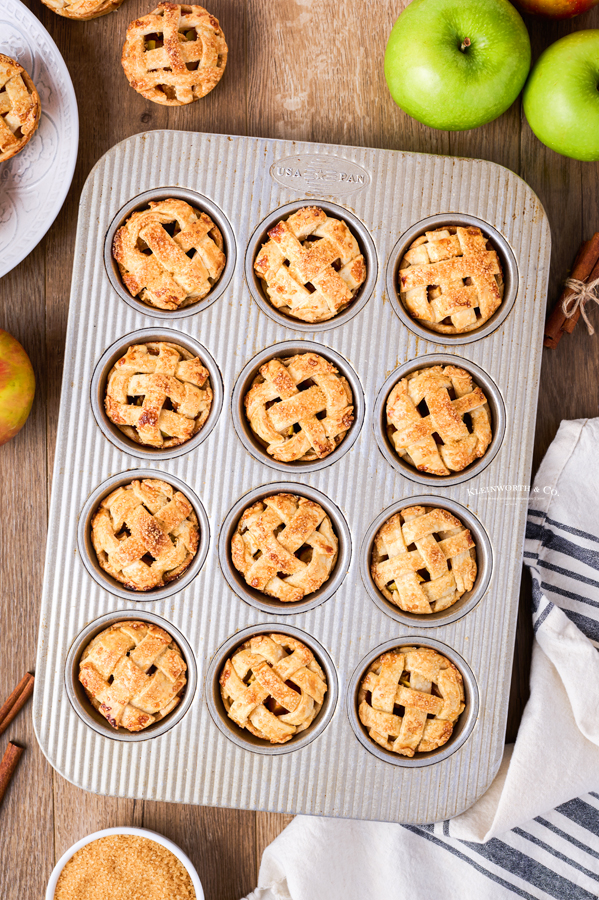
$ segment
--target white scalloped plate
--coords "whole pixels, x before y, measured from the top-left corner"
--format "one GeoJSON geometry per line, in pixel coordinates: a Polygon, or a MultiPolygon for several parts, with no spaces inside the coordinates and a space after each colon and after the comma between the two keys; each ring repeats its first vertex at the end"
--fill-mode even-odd
{"type": "Polygon", "coordinates": [[[61,209],[72,181],[78,150],[79,131],[77,101],[69,72],[55,43],[38,19],[18,0],[3,0],[0,4],[0,52],[18,60],[32,77],[41,98],[42,114],[38,130],[24,150],[8,161],[0,164],[0,278],[9,272],[33,250],[45,235],[61,209]]]}

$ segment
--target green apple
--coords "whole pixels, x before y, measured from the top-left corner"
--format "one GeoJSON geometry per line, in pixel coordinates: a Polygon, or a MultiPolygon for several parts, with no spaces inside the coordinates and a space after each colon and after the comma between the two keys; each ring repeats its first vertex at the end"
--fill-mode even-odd
{"type": "Polygon", "coordinates": [[[584,161],[599,161],[599,29],[575,32],[557,41],[544,51],[535,65],[525,89],[523,97],[524,112],[531,128],[540,141],[560,154],[584,161]]]}
{"type": "Polygon", "coordinates": [[[392,29],[385,53],[385,76],[393,99],[407,113],[424,124],[437,129],[452,131],[471,129],[493,120],[510,107],[522,89],[530,68],[531,53],[529,36],[521,16],[507,0],[413,0],[402,13],[392,29]]]}
{"type": "Polygon", "coordinates": [[[19,342],[7,332],[0,329],[0,445],[5,443],[15,436],[25,423],[32,406],[35,390],[35,379],[31,363],[27,354],[19,342]]]}

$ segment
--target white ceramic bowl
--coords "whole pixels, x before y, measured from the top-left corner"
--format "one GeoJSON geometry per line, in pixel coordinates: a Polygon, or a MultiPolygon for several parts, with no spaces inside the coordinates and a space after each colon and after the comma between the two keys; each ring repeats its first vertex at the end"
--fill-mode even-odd
{"type": "Polygon", "coordinates": [[[54,900],[54,895],[57,882],[61,872],[65,865],[80,848],[98,839],[112,835],[137,835],[159,843],[175,855],[186,869],[191,879],[196,895],[196,900],[204,900],[204,894],[200,880],[196,870],[188,856],[174,843],[169,839],[151,830],[131,827],[116,827],[102,830],[89,835],[78,841],[65,852],[52,871],[46,891],[46,900],[54,900]]]}

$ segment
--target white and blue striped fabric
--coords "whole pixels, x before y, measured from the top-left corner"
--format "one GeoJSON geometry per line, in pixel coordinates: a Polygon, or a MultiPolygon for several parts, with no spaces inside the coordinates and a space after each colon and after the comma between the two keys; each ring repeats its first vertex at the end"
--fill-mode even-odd
{"type": "Polygon", "coordinates": [[[508,900],[517,896],[529,900],[589,900],[599,897],[599,621],[599,419],[563,423],[539,470],[530,498],[524,560],[532,572],[534,641],[531,674],[531,693],[514,746],[507,749],[500,771],[488,792],[471,809],[452,820],[422,827],[299,817],[265,850],[260,871],[260,886],[246,900],[482,900],[508,900]]]}

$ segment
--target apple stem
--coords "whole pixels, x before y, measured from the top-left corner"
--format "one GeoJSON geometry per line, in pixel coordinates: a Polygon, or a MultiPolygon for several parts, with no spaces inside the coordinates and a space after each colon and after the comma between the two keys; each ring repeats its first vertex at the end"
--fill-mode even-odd
{"type": "Polygon", "coordinates": [[[460,48],[460,49],[464,53],[467,48],[471,46],[471,42],[470,38],[466,37],[462,42],[460,48]]]}

